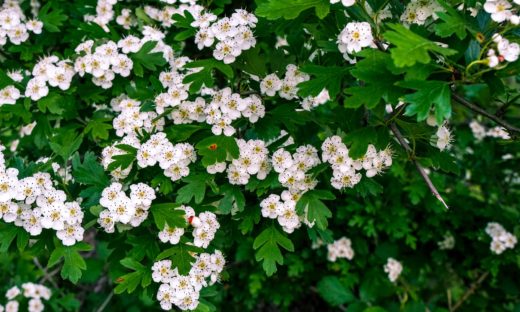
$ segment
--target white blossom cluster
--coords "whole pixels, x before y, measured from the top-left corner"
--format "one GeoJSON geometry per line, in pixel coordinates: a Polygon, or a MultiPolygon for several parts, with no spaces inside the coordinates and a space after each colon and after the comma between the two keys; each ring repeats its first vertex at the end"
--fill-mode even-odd
{"type": "Polygon", "coordinates": [[[271,158],[271,163],[275,172],[279,173],[278,181],[293,194],[302,194],[309,190],[314,189],[318,181],[313,178],[312,175],[306,172],[311,169],[321,163],[321,162],[316,149],[311,145],[305,145],[303,146],[299,146],[293,154],[281,148],[274,152],[271,158]]]}
{"type": "MultiPolygon", "coordinates": [[[[271,169],[268,157],[268,151],[265,146],[265,142],[261,140],[250,140],[246,141],[242,139],[235,139],[239,148],[239,156],[237,159],[233,159],[227,170],[227,174],[230,184],[239,185],[246,185],[253,174],[260,180],[264,180],[271,169]]],[[[225,167],[225,163],[218,163],[213,165],[212,165],[207,168],[208,172],[222,172],[225,167]]]]}
{"type": "Polygon", "coordinates": [[[4,46],[8,41],[15,45],[19,45],[29,39],[29,32],[36,34],[41,34],[43,25],[43,23],[36,19],[27,20],[20,6],[20,1],[14,0],[8,0],[3,2],[3,4],[0,8],[0,47],[4,46]]]}
{"type": "Polygon", "coordinates": [[[324,89],[315,97],[310,96],[302,99],[299,98],[297,85],[310,79],[309,75],[300,71],[297,66],[293,64],[286,65],[286,72],[283,80],[281,79],[274,73],[267,75],[260,83],[260,88],[261,94],[269,96],[274,96],[277,94],[284,99],[289,100],[300,99],[300,104],[304,110],[310,111],[312,109],[329,101],[330,97],[328,91],[324,89]]]}
{"type": "Polygon", "coordinates": [[[331,185],[335,188],[340,190],[346,187],[353,187],[360,182],[362,175],[357,172],[363,169],[366,170],[366,176],[370,178],[382,172],[392,165],[392,154],[390,146],[383,150],[377,151],[375,147],[371,144],[368,146],[367,151],[363,157],[355,160],[349,157],[349,151],[347,147],[342,141],[341,137],[337,136],[333,136],[326,139],[322,145],[322,158],[323,162],[329,163],[333,170],[333,176],[331,179],[331,185]]]}
{"type": "Polygon", "coordinates": [[[162,260],[154,263],[152,270],[152,279],[157,283],[161,283],[156,297],[160,304],[162,309],[171,311],[173,304],[182,310],[194,310],[199,304],[200,291],[204,287],[210,286],[217,282],[225,264],[225,260],[222,254],[218,249],[213,254],[203,253],[195,256],[195,261],[187,276],[179,274],[177,268],[172,268],[172,264],[171,260],[162,260]]]}
{"type": "Polygon", "coordinates": [[[497,67],[500,63],[507,62],[514,62],[519,59],[520,51],[520,45],[515,42],[512,43],[507,39],[498,34],[493,34],[493,40],[496,45],[496,49],[488,49],[487,56],[488,66],[492,68],[497,67]]]}
{"type": "Polygon", "coordinates": [[[409,2],[400,18],[403,23],[409,24],[413,24],[424,25],[428,19],[428,18],[432,17],[433,20],[435,20],[439,17],[435,14],[438,12],[443,12],[445,11],[441,5],[437,1],[433,0],[413,0],[409,2]]]}
{"type": "Polygon", "coordinates": [[[262,210],[262,216],[267,218],[276,219],[286,233],[291,233],[296,229],[300,227],[302,222],[311,227],[315,224],[307,220],[307,211],[304,211],[304,216],[299,216],[296,211],[296,203],[305,192],[315,188],[317,181],[307,171],[321,163],[316,149],[310,145],[305,145],[297,148],[295,153],[292,154],[283,148],[280,148],[274,152],[271,158],[271,164],[275,172],[279,173],[278,180],[287,190],[282,191],[281,195],[271,194],[260,203],[262,210]]]}
{"type": "Polygon", "coordinates": [[[490,245],[490,249],[493,253],[497,254],[501,254],[507,249],[513,249],[517,242],[516,236],[509,232],[505,230],[501,224],[495,222],[491,222],[487,224],[485,231],[492,239],[492,241],[490,245]]]}
{"type": "Polygon", "coordinates": [[[177,110],[171,113],[175,124],[188,123],[195,121],[203,121],[212,126],[212,130],[213,134],[231,136],[236,133],[236,129],[230,124],[235,120],[242,117],[248,118],[250,122],[254,123],[265,116],[265,108],[261,100],[257,95],[253,95],[243,98],[237,93],[233,93],[230,88],[226,88],[214,92],[210,103],[206,105],[202,99],[198,98],[193,102],[186,101],[180,104],[177,110]]]}
{"type": "Polygon", "coordinates": [[[479,141],[483,140],[486,137],[501,138],[499,139],[509,140],[510,138],[509,134],[506,132],[504,128],[498,126],[488,129],[485,128],[482,124],[475,120],[472,120],[469,124],[471,130],[475,138],[479,141]]]}
{"type": "Polygon", "coordinates": [[[96,6],[96,15],[85,15],[83,19],[87,22],[92,22],[98,24],[105,32],[109,32],[108,23],[114,19],[115,12],[113,8],[117,1],[118,0],[98,0],[96,6]]]}
{"type": "Polygon", "coordinates": [[[328,251],[327,256],[328,260],[332,262],[336,262],[338,258],[345,258],[349,260],[352,260],[354,256],[354,251],[351,245],[351,240],[345,237],[340,238],[342,239],[336,240],[332,243],[327,245],[327,249],[328,251]]]}
{"type": "Polygon", "coordinates": [[[202,50],[205,47],[211,47],[217,41],[213,51],[213,55],[215,59],[220,60],[227,64],[233,63],[238,56],[244,51],[256,46],[256,40],[251,29],[256,27],[257,19],[255,15],[242,9],[238,9],[229,18],[225,17],[218,19],[213,13],[206,13],[200,14],[196,20],[191,25],[200,29],[196,33],[195,39],[198,49],[202,50]]]}
{"type": "Polygon", "coordinates": [[[520,5],[520,0],[514,0],[511,2],[507,0],[486,0],[483,7],[486,12],[491,14],[491,19],[496,22],[500,23],[508,21],[514,25],[518,25],[520,22],[520,18],[518,14],[518,5],[520,5]]]}
{"type": "Polygon", "coordinates": [[[455,240],[454,236],[450,233],[446,233],[444,236],[442,241],[440,241],[437,243],[440,249],[443,250],[450,250],[454,248],[455,246],[455,240]]]}
{"type": "Polygon", "coordinates": [[[62,90],[66,90],[70,88],[71,82],[75,72],[71,64],[65,60],[60,61],[57,56],[50,56],[42,58],[33,68],[32,73],[33,78],[28,81],[25,91],[25,96],[31,98],[34,102],[48,95],[49,91],[49,86],[53,87],[57,87],[62,90]]]}
{"type": "Polygon", "coordinates": [[[138,165],[142,168],[153,166],[158,163],[160,167],[164,170],[164,175],[168,177],[173,181],[176,181],[184,177],[188,176],[190,171],[188,166],[193,162],[195,162],[197,157],[193,146],[188,143],[179,143],[174,145],[166,139],[166,134],[162,132],[158,132],[150,137],[150,139],[139,147],[137,154],[137,159],[138,165]]]}
{"type": "Polygon", "coordinates": [[[387,262],[384,266],[384,270],[388,275],[388,277],[391,282],[395,282],[397,280],[401,273],[403,269],[402,264],[398,261],[392,258],[387,258],[387,262]]]}
{"type": "Polygon", "coordinates": [[[141,112],[141,102],[130,98],[127,95],[123,94],[111,100],[111,106],[114,112],[120,113],[113,120],[113,126],[116,131],[116,135],[120,137],[129,136],[133,137],[138,134],[142,134],[143,130],[149,133],[154,130],[159,131],[163,130],[164,123],[164,118],[156,118],[159,116],[154,112],[141,112]]]}
{"type": "Polygon", "coordinates": [[[42,285],[29,282],[21,285],[22,291],[18,286],[14,286],[7,290],[5,295],[8,301],[4,308],[1,304],[0,307],[0,311],[11,312],[19,312],[19,301],[23,298],[29,299],[27,309],[28,312],[39,312],[44,311],[45,307],[42,300],[48,301],[51,297],[52,293],[50,289],[42,285]]]}
{"type": "Polygon", "coordinates": [[[139,226],[142,222],[146,220],[152,201],[156,198],[155,191],[149,186],[143,183],[134,184],[130,185],[130,196],[126,196],[121,183],[115,182],[103,190],[101,198],[99,202],[102,207],[106,208],[99,214],[98,222],[107,233],[113,233],[115,229],[116,224],[123,224],[135,227],[139,226]]]}
{"type": "MultiPolygon", "coordinates": [[[[203,253],[195,256],[195,260],[190,270],[188,275],[181,275],[176,268],[172,268],[172,260],[162,260],[154,263],[152,267],[152,277],[154,281],[161,284],[157,294],[157,298],[160,302],[161,307],[166,310],[170,310],[173,304],[183,310],[192,310],[196,308],[198,304],[199,294],[200,290],[204,287],[212,285],[219,280],[219,276],[222,271],[225,264],[225,260],[222,254],[218,249],[213,254],[203,253]]],[[[202,212],[197,215],[193,208],[188,206],[183,205],[177,209],[182,209],[185,213],[186,222],[193,227],[192,233],[194,246],[202,248],[207,248],[215,236],[216,231],[220,228],[216,215],[210,211],[202,212]]],[[[178,244],[181,238],[185,233],[185,229],[172,227],[166,224],[164,229],[158,234],[160,240],[165,243],[178,244]]]]}
{"type": "Polygon", "coordinates": [[[56,236],[61,240],[64,245],[70,246],[83,239],[84,230],[81,225],[83,217],[83,213],[77,201],[66,202],[67,198],[66,194],[61,190],[54,188],[50,174],[43,172],[38,172],[29,177],[18,179],[18,170],[15,168],[7,168],[5,165],[4,156],[2,152],[5,148],[0,145],[0,216],[5,222],[12,223],[18,227],[22,227],[32,236],[39,235],[43,229],[51,229],[56,231],[56,236]]]}
{"type": "Polygon", "coordinates": [[[291,234],[296,229],[300,227],[303,219],[296,213],[296,203],[300,196],[299,194],[293,194],[286,190],[282,192],[281,196],[276,194],[272,194],[260,202],[261,213],[264,218],[276,219],[284,231],[291,234]]]}
{"type": "Polygon", "coordinates": [[[367,22],[349,22],[345,27],[340,33],[337,41],[339,50],[343,55],[345,59],[352,63],[355,63],[355,61],[350,55],[358,52],[367,47],[375,48],[376,47],[372,33],[371,25],[367,22]]]}
{"type": "Polygon", "coordinates": [[[87,73],[92,75],[92,82],[97,86],[107,89],[112,87],[112,82],[117,74],[123,77],[128,77],[133,67],[133,61],[125,54],[131,52],[137,52],[141,47],[141,41],[137,38],[131,39],[127,38],[121,39],[118,43],[110,41],[96,47],[92,54],[92,48],[94,44],[94,40],[87,40],[76,47],[75,52],[82,55],[75,60],[74,67],[77,73],[82,77],[87,73]],[[119,53],[120,48],[127,52],[125,53],[119,53]],[[124,45],[126,49],[122,49],[124,45]]]}

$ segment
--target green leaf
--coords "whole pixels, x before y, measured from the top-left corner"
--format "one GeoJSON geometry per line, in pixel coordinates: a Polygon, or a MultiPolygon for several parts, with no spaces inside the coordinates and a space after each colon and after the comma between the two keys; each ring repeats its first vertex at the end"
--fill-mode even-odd
{"type": "Polygon", "coordinates": [[[477,32],[476,27],[474,24],[473,20],[469,20],[466,14],[462,13],[462,14],[444,1],[440,0],[436,1],[444,8],[445,12],[436,12],[436,14],[443,22],[435,23],[435,33],[439,36],[444,38],[456,34],[459,39],[462,40],[466,37],[466,29],[470,30],[473,34],[477,32]]]}
{"type": "Polygon", "coordinates": [[[226,184],[221,187],[221,192],[224,196],[220,201],[218,208],[221,213],[226,214],[230,213],[233,207],[233,204],[236,204],[238,211],[243,211],[245,206],[245,199],[244,195],[241,190],[240,187],[226,184]]]}
{"type": "Polygon", "coordinates": [[[123,266],[129,269],[133,270],[133,272],[124,275],[116,279],[117,285],[114,290],[114,293],[119,294],[125,292],[130,293],[134,292],[139,285],[144,288],[150,285],[152,280],[151,274],[151,270],[132,258],[123,258],[120,262],[123,266]]]}
{"type": "Polygon", "coordinates": [[[121,144],[120,144],[115,146],[115,147],[119,149],[127,152],[128,153],[117,155],[113,155],[111,158],[113,161],[108,165],[107,170],[111,171],[120,168],[123,170],[131,166],[133,162],[136,158],[137,153],[137,149],[129,145],[121,144]]]}
{"type": "Polygon", "coordinates": [[[309,64],[302,67],[301,71],[309,74],[315,77],[307,81],[298,84],[298,94],[303,97],[312,96],[317,96],[323,89],[327,89],[332,100],[333,98],[334,100],[341,89],[341,83],[344,76],[350,69],[349,67],[326,66],[322,66],[309,64]]]}
{"type": "Polygon", "coordinates": [[[72,154],[77,150],[78,150],[83,140],[83,134],[78,135],[75,131],[68,129],[62,128],[61,131],[51,138],[49,144],[53,152],[62,157],[63,161],[67,161],[72,154]]]}
{"type": "Polygon", "coordinates": [[[0,253],[6,253],[11,245],[16,238],[17,247],[20,251],[24,250],[27,245],[29,238],[28,234],[23,228],[19,227],[9,224],[3,224],[0,230],[0,253]]]}
{"type": "Polygon", "coordinates": [[[43,24],[44,29],[50,32],[60,32],[59,28],[63,26],[63,22],[67,20],[68,16],[64,14],[62,9],[60,9],[60,5],[57,4],[52,1],[50,1],[38,11],[38,18],[43,24]],[[49,14],[49,11],[52,7],[52,10],[49,14]]]}
{"type": "Polygon", "coordinates": [[[50,267],[56,264],[63,258],[63,265],[61,269],[61,278],[70,280],[74,284],[78,282],[82,275],[82,271],[86,270],[87,266],[85,261],[79,253],[81,251],[88,251],[92,249],[92,247],[86,243],[80,242],[72,246],[64,246],[56,238],[55,243],[56,247],[49,258],[48,267],[50,267]]]}
{"type": "Polygon", "coordinates": [[[341,282],[337,277],[333,276],[325,276],[318,282],[317,286],[318,292],[323,299],[328,303],[333,306],[337,306],[342,305],[346,303],[352,302],[355,298],[351,291],[341,283],[341,282]]]}
{"type": "Polygon", "coordinates": [[[221,62],[214,59],[207,59],[205,60],[199,60],[188,63],[183,67],[188,68],[200,68],[200,70],[191,74],[185,76],[183,83],[187,84],[191,83],[189,90],[193,93],[197,92],[203,85],[207,87],[214,87],[213,70],[216,69],[225,75],[229,79],[233,78],[234,74],[233,69],[230,65],[224,64],[221,62]]]}
{"type": "Polygon", "coordinates": [[[277,270],[277,264],[283,265],[283,257],[279,246],[290,252],[294,252],[294,246],[291,240],[285,236],[286,235],[277,230],[275,226],[270,226],[263,231],[260,235],[256,237],[253,244],[253,248],[256,250],[255,257],[257,262],[263,261],[263,268],[267,275],[270,276],[274,274],[277,270]]]}
{"type": "Polygon", "coordinates": [[[396,46],[390,49],[391,55],[395,65],[398,67],[412,66],[416,63],[421,63],[426,64],[431,62],[430,52],[435,52],[445,56],[453,55],[458,51],[441,47],[437,44],[421,36],[416,34],[402,25],[398,24],[389,24],[388,27],[393,30],[390,30],[384,33],[384,38],[394,45],[396,46]]]}
{"type": "Polygon", "coordinates": [[[163,230],[166,224],[170,227],[185,228],[187,224],[186,223],[184,210],[180,209],[176,209],[180,205],[175,203],[162,203],[160,204],[153,204],[150,209],[153,216],[154,221],[159,230],[163,230]]]}
{"type": "Polygon", "coordinates": [[[330,8],[330,2],[327,0],[269,0],[259,4],[255,13],[259,16],[272,20],[278,19],[283,17],[285,19],[294,19],[299,16],[301,12],[314,7],[317,16],[321,19],[328,15],[330,8]]]}
{"type": "Polygon", "coordinates": [[[143,78],[144,72],[142,67],[152,71],[156,71],[158,67],[164,66],[167,62],[164,58],[162,52],[151,52],[155,47],[158,43],[155,41],[149,41],[144,43],[140,50],[135,53],[130,53],[129,56],[132,60],[134,64],[133,70],[136,75],[143,78]]]}
{"type": "Polygon", "coordinates": [[[211,136],[207,138],[202,140],[194,146],[198,150],[198,154],[202,156],[202,164],[206,167],[215,163],[237,158],[239,157],[239,149],[237,144],[235,138],[221,135],[219,136],[211,136]]]}
{"type": "Polygon", "coordinates": [[[75,153],[72,159],[72,174],[76,182],[88,185],[99,186],[97,187],[103,188],[107,186],[110,182],[109,177],[105,173],[103,168],[97,160],[97,156],[93,152],[89,151],[84,154],[83,158],[83,162],[80,161],[80,157],[78,153],[75,153]]]}
{"type": "Polygon", "coordinates": [[[196,204],[200,204],[204,198],[206,190],[206,181],[212,180],[212,176],[205,174],[197,174],[195,175],[191,175],[183,179],[182,181],[187,183],[186,185],[180,188],[177,192],[176,202],[181,203],[189,203],[193,198],[196,204]]]}
{"type": "Polygon", "coordinates": [[[303,215],[307,209],[307,218],[309,222],[316,222],[317,227],[322,230],[326,229],[328,225],[328,218],[332,217],[332,212],[328,208],[321,200],[331,200],[335,199],[334,194],[329,191],[325,190],[312,190],[303,194],[301,198],[297,201],[296,209],[299,214],[303,215]]]}
{"type": "Polygon", "coordinates": [[[395,83],[401,79],[397,76],[393,75],[389,68],[393,64],[389,55],[375,49],[366,49],[357,55],[363,57],[351,71],[351,75],[363,82],[363,85],[348,88],[344,91],[352,96],[346,98],[344,103],[346,108],[356,108],[364,105],[368,108],[374,108],[383,100],[391,103],[396,102],[402,92],[400,88],[396,87],[395,83]]]}
{"type": "Polygon", "coordinates": [[[52,92],[45,97],[39,100],[38,99],[37,105],[40,111],[44,113],[48,110],[51,113],[56,115],[60,115],[63,113],[64,109],[61,107],[60,102],[64,101],[66,99],[59,94],[55,92],[52,92]]]}
{"type": "Polygon", "coordinates": [[[420,121],[424,120],[428,117],[432,104],[434,105],[437,124],[442,124],[443,120],[450,118],[452,110],[451,105],[451,93],[449,83],[441,81],[404,81],[397,84],[400,86],[416,90],[417,92],[404,96],[405,102],[410,103],[406,108],[405,115],[410,116],[417,115],[417,120],[420,121]]]}
{"type": "Polygon", "coordinates": [[[90,120],[84,130],[84,133],[90,133],[90,137],[94,140],[100,139],[104,140],[108,139],[109,135],[109,130],[113,129],[112,123],[112,119],[108,118],[95,118],[90,120]]]}
{"type": "Polygon", "coordinates": [[[167,258],[171,259],[173,267],[176,267],[181,275],[187,275],[191,269],[193,263],[195,259],[192,253],[199,253],[204,251],[203,249],[192,245],[183,244],[179,244],[163,251],[156,257],[156,261],[162,260],[167,258]]]}
{"type": "Polygon", "coordinates": [[[350,132],[347,134],[344,140],[346,143],[350,145],[349,150],[349,156],[354,159],[359,159],[365,155],[369,144],[374,144],[377,140],[377,134],[374,127],[363,127],[365,128],[360,128],[350,132]]]}

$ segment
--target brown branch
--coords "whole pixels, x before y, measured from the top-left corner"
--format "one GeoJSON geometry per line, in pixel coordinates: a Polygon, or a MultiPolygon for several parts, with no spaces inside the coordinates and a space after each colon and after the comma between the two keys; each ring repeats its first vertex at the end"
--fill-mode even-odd
{"type": "Polygon", "coordinates": [[[475,112],[492,120],[499,125],[503,127],[511,134],[520,134],[520,129],[510,124],[497,116],[490,113],[478,106],[470,102],[463,97],[457,94],[453,93],[452,96],[455,101],[464,106],[475,112]]]}
{"type": "Polygon", "coordinates": [[[449,312],[453,312],[457,310],[480,286],[485,279],[486,279],[489,274],[489,272],[484,272],[479,278],[476,282],[474,282],[461,298],[449,312]]]}
{"type": "Polygon", "coordinates": [[[414,153],[393,121],[389,126],[391,131],[392,131],[402,147],[404,148],[409,155],[409,157],[415,165],[417,170],[423,179],[434,196],[444,205],[446,209],[449,209],[448,205],[447,205],[425,171],[424,169],[415,158],[412,154],[414,153]]]}

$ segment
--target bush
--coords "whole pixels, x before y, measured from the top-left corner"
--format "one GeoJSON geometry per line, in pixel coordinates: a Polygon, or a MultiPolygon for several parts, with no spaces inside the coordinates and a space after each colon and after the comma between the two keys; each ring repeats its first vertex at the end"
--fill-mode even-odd
{"type": "Polygon", "coordinates": [[[520,120],[518,1],[376,0],[270,0],[244,1],[216,0],[110,1],[5,1],[0,12],[0,275],[6,310],[99,311],[144,311],[177,309],[203,311],[452,311],[516,311],[520,308],[519,255],[515,248],[520,229],[519,188],[520,120]]]}

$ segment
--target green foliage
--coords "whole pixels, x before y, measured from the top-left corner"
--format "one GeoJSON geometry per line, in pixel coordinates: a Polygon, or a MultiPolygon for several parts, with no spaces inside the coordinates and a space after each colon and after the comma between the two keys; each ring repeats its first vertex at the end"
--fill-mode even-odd
{"type": "Polygon", "coordinates": [[[282,17],[286,19],[294,19],[304,11],[308,9],[314,8],[317,16],[322,19],[328,15],[329,11],[330,2],[326,0],[265,0],[263,1],[258,1],[259,5],[255,13],[259,16],[272,20],[274,20],[282,17]]]}
{"type": "Polygon", "coordinates": [[[291,240],[283,234],[274,226],[270,226],[262,231],[254,240],[253,247],[256,250],[255,257],[257,261],[262,261],[262,266],[266,274],[270,276],[277,272],[277,265],[283,265],[284,261],[280,247],[281,247],[290,252],[294,252],[294,246],[291,240]]]}
{"type": "MultiPolygon", "coordinates": [[[[213,13],[219,19],[232,17],[238,7],[254,13],[258,22],[249,21],[255,42],[228,65],[214,58],[218,38],[209,46],[197,48],[199,10],[185,1],[168,4],[162,1],[120,1],[108,11],[91,0],[49,0],[36,10],[28,1],[21,1],[22,23],[34,18],[44,23],[41,35],[28,30],[29,40],[14,44],[11,31],[0,29],[0,41],[5,37],[0,53],[0,251],[0,295],[27,282],[41,283],[52,290],[51,299],[43,302],[48,311],[160,311],[157,295],[160,284],[152,280],[152,265],[168,259],[180,275],[189,275],[200,254],[221,252],[226,262],[222,271],[206,272],[205,281],[218,281],[201,289],[196,311],[327,311],[370,312],[391,311],[420,312],[469,311],[512,312],[520,309],[518,244],[497,254],[490,249],[493,240],[485,231],[487,224],[494,221],[519,238],[519,131],[520,113],[519,62],[505,60],[505,43],[497,44],[496,33],[509,40],[511,56],[520,39],[518,30],[509,20],[497,24],[477,1],[358,1],[347,7],[341,1],[315,0],[197,1],[205,13],[213,13]],[[32,198],[12,199],[19,209],[11,211],[4,199],[19,191],[4,192],[4,167],[18,169],[18,180],[43,172],[69,204],[75,200],[82,209],[83,240],[65,247],[55,229],[43,228],[40,234],[31,236],[31,211],[40,219],[49,212],[44,203],[47,191],[32,198]],[[75,66],[85,52],[75,53],[77,45],[92,39],[92,54],[101,46],[131,36],[142,38],[147,37],[137,53],[125,53],[134,63],[128,77],[116,75],[109,85],[98,86],[105,77],[93,79],[92,73],[74,74],[67,89],[53,86],[54,67],[75,66]],[[110,208],[100,205],[102,191],[116,181],[133,202],[132,186],[142,182],[153,188],[156,197],[144,213],[144,219],[123,222],[101,227],[110,208]],[[172,176],[160,161],[152,166],[137,166],[139,147],[160,131],[171,144],[190,144],[196,151],[180,176],[172,176]],[[228,88],[247,104],[251,97],[258,97],[266,115],[251,123],[245,113],[229,122],[236,132],[231,136],[215,135],[204,110],[212,104],[224,113],[226,102],[213,92],[228,88]],[[287,171],[305,179],[290,189],[273,166],[272,154],[281,147],[293,154],[303,146],[316,148],[319,160],[308,170],[300,163],[287,171]],[[256,160],[257,154],[240,149],[242,141],[261,140],[269,153],[259,175],[256,166],[240,169],[246,184],[232,184],[228,175],[247,155],[256,160]],[[284,208],[296,208],[294,231],[282,226],[284,215],[266,217],[261,201],[277,194],[284,208]],[[41,75],[35,66],[43,59],[50,64],[44,79],[48,94],[33,102],[26,92],[30,80],[41,75]],[[262,80],[271,73],[294,85],[294,95],[282,96],[285,87],[271,97],[262,92],[262,80]],[[127,117],[129,135],[121,136],[117,101],[126,97],[140,103],[127,117]],[[330,162],[324,161],[323,141],[337,135],[349,150],[330,162]],[[201,214],[214,213],[219,226],[206,249],[194,246],[198,234],[217,224],[205,224],[201,214]],[[335,241],[349,238],[354,257],[332,259],[335,241]],[[391,282],[383,267],[391,256],[404,266],[397,282],[391,282]],[[172,94],[174,88],[188,91],[187,98],[168,102],[160,113],[158,95],[172,94]],[[351,44],[370,33],[372,37],[346,56],[337,45],[345,39],[351,44]],[[166,226],[184,231],[177,245],[164,240],[166,226]],[[355,186],[337,189],[338,182],[347,172],[361,179],[355,186]],[[89,20],[102,9],[115,14],[105,26],[89,20]],[[311,107],[305,105],[326,88],[331,100],[311,107]],[[362,24],[368,33],[341,32],[353,22],[362,24]],[[126,8],[130,13],[130,30],[116,21],[126,8]],[[7,99],[7,85],[20,91],[18,99],[7,99]],[[434,187],[451,208],[447,211],[432,193],[434,187]],[[215,163],[226,163],[224,172],[210,173],[215,163]],[[449,129],[444,135],[445,149],[439,142],[439,126],[449,129]],[[391,155],[391,165],[381,164],[382,151],[391,155]],[[372,144],[378,156],[366,154],[372,144]],[[175,77],[168,83],[164,71],[175,77]],[[196,108],[192,103],[202,101],[206,104],[196,108]],[[296,68],[295,81],[288,70],[296,68]],[[402,20],[418,18],[420,24],[402,20]],[[452,249],[446,242],[453,236],[452,249]],[[20,70],[21,80],[12,74],[20,70]],[[490,68],[490,59],[499,63],[490,68]]],[[[19,295],[20,311],[28,309],[28,298],[19,295]]],[[[153,156],[161,157],[166,144],[152,148],[153,156]]],[[[61,206],[64,218],[68,218],[67,206],[61,206]]]]}
{"type": "Polygon", "coordinates": [[[162,52],[151,52],[157,45],[157,41],[149,41],[144,43],[138,52],[129,55],[133,62],[133,70],[135,74],[139,77],[143,77],[144,73],[143,67],[149,70],[154,71],[159,67],[165,65],[167,61],[164,58],[162,52]]]}
{"type": "Polygon", "coordinates": [[[202,156],[202,164],[206,167],[213,164],[226,161],[226,160],[238,158],[239,154],[238,146],[234,138],[222,135],[218,136],[211,136],[204,139],[198,142],[195,146],[198,152],[198,154],[202,156]]]}
{"type": "Polygon", "coordinates": [[[400,82],[399,85],[405,87],[416,90],[417,92],[405,96],[405,100],[410,103],[406,108],[405,114],[409,116],[417,115],[417,120],[420,121],[427,118],[433,105],[435,112],[435,117],[439,125],[444,120],[450,118],[452,110],[451,105],[451,91],[448,83],[440,81],[406,81],[404,82],[400,82]]]}
{"type": "Polygon", "coordinates": [[[82,271],[87,270],[87,265],[85,261],[79,252],[84,251],[88,251],[92,249],[92,247],[85,243],[78,243],[72,246],[63,246],[59,241],[55,240],[55,244],[56,246],[49,258],[47,266],[51,267],[59,263],[61,259],[63,259],[63,263],[60,274],[63,279],[68,279],[73,283],[77,283],[80,279],[83,273],[82,271]]]}
{"type": "Polygon", "coordinates": [[[218,70],[228,78],[233,78],[234,74],[232,67],[213,59],[208,59],[204,60],[198,60],[187,64],[186,67],[188,68],[201,69],[198,71],[188,75],[184,78],[183,83],[190,84],[190,92],[194,93],[199,90],[202,86],[209,87],[213,87],[214,85],[213,73],[214,69],[218,70]]]}
{"type": "Polygon", "coordinates": [[[337,306],[345,304],[353,301],[354,297],[352,293],[349,289],[345,287],[337,277],[333,276],[325,276],[318,282],[317,287],[319,293],[324,299],[328,303],[333,306],[337,306]]]}
{"type": "Polygon", "coordinates": [[[457,52],[452,49],[442,47],[435,43],[417,34],[403,26],[398,24],[389,24],[388,26],[391,30],[384,33],[384,38],[397,47],[390,48],[391,55],[394,62],[397,67],[412,66],[417,63],[428,64],[431,60],[430,53],[439,53],[440,55],[449,56],[454,54],[457,52]]]}
{"type": "Polygon", "coordinates": [[[119,294],[126,292],[130,294],[136,290],[139,285],[144,288],[150,285],[152,281],[151,274],[151,270],[140,263],[131,258],[123,258],[120,262],[124,267],[134,271],[117,278],[116,282],[119,284],[114,288],[114,293],[119,294]]]}
{"type": "Polygon", "coordinates": [[[154,221],[159,230],[163,230],[166,225],[173,227],[182,228],[186,227],[186,222],[184,216],[184,211],[181,209],[174,209],[178,207],[178,205],[174,203],[163,203],[161,204],[155,204],[150,207],[151,212],[153,216],[154,221]]]}
{"type": "Polygon", "coordinates": [[[316,221],[316,226],[321,230],[326,229],[328,225],[328,218],[332,217],[332,213],[328,207],[324,204],[322,200],[334,200],[335,198],[334,194],[329,191],[325,190],[312,190],[305,193],[298,201],[296,208],[299,214],[303,215],[306,211],[306,216],[308,221],[312,223],[316,221]]]}

